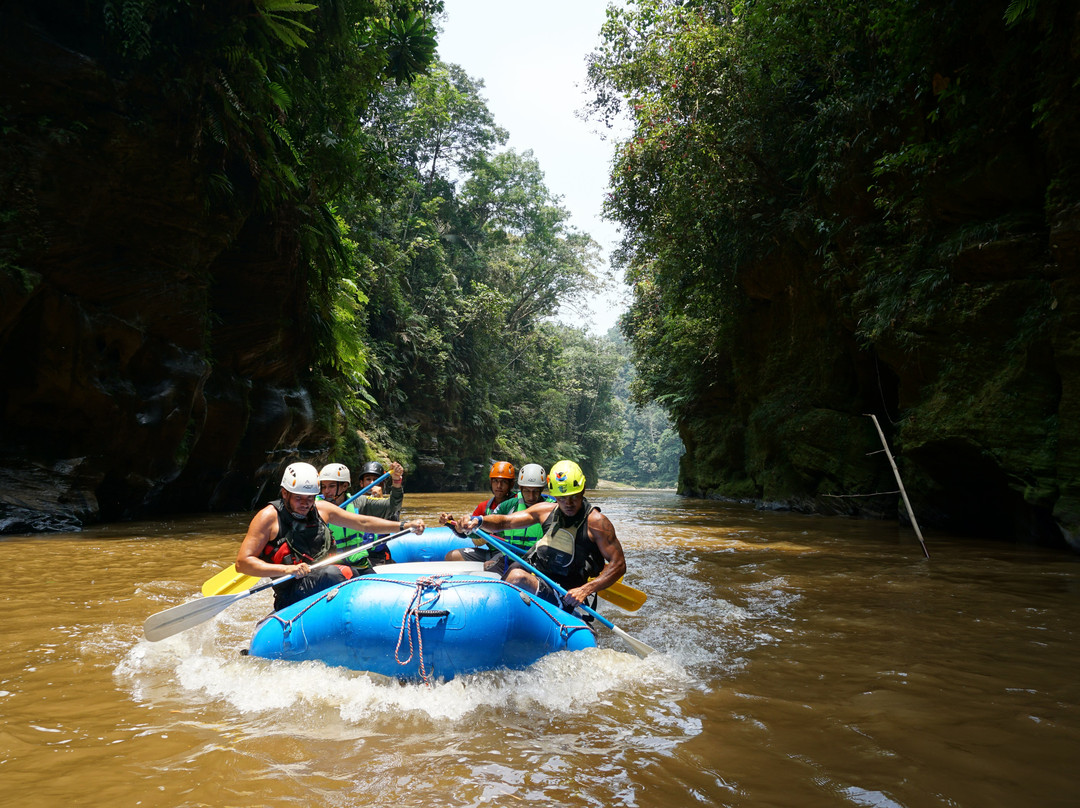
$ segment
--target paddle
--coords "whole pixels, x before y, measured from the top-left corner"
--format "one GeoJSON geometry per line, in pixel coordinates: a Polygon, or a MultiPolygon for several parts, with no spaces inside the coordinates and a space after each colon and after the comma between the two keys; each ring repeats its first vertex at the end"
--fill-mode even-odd
{"type": "Polygon", "coordinates": [[[390,476],[390,472],[385,472],[385,473],[361,489],[356,493],[347,498],[339,507],[343,508],[352,502],[360,496],[368,492],[374,487],[390,476]]]}
{"type": "MultiPolygon", "coordinates": [[[[204,583],[201,590],[204,596],[230,594],[246,590],[253,586],[260,578],[245,575],[237,570],[235,564],[220,571],[204,583]]],[[[390,472],[387,472],[345,500],[339,507],[343,508],[390,476],[390,472]]]]}
{"type": "MultiPolygon", "coordinates": [[[[507,544],[484,531],[478,527],[472,531],[486,540],[491,547],[498,550],[548,583],[561,596],[565,596],[566,590],[538,569],[527,562],[512,550],[507,544]]],[[[590,614],[618,635],[639,656],[644,657],[650,654],[655,650],[643,642],[632,637],[594,610],[584,604],[577,606],[590,614]]]]}
{"type": "MultiPolygon", "coordinates": [[[[144,623],[144,635],[150,642],[156,642],[205,622],[223,610],[251,595],[295,578],[295,574],[289,574],[240,593],[208,596],[179,605],[150,616],[144,623]]],[[[370,548],[380,543],[390,541],[411,532],[410,528],[328,557],[310,566],[312,570],[335,563],[356,553],[370,548]]]]}
{"type": "Polygon", "coordinates": [[[637,611],[645,602],[648,596],[642,591],[625,584],[621,578],[610,586],[597,592],[598,596],[627,611],[637,611]]]}
{"type": "MultiPolygon", "coordinates": [[[[637,611],[646,601],[648,596],[644,592],[628,585],[621,578],[608,587],[597,592],[599,597],[627,611],[637,611]]],[[[474,537],[474,543],[482,547],[486,542],[478,537],[474,537]]]]}

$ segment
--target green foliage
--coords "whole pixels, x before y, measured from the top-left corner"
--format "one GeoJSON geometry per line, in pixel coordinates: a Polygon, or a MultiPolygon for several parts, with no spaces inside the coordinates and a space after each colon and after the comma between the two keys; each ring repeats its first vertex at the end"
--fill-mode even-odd
{"type": "Polygon", "coordinates": [[[590,481],[596,481],[602,460],[619,450],[621,441],[614,387],[622,360],[610,342],[565,325],[546,323],[539,327],[531,355],[517,360],[508,374],[503,397],[504,406],[499,413],[499,432],[495,456],[509,459],[518,464],[537,462],[548,468],[559,459],[571,458],[578,462],[590,481]]]}
{"type": "Polygon", "coordinates": [[[399,18],[392,19],[377,26],[375,33],[375,39],[385,52],[387,60],[386,72],[399,84],[411,81],[426,70],[427,65],[434,60],[437,43],[430,23],[426,16],[413,12],[399,18]]]}
{"type": "Polygon", "coordinates": [[[350,237],[353,214],[371,202],[380,182],[390,179],[378,170],[387,164],[371,134],[358,124],[387,78],[399,83],[416,77],[432,61],[434,45],[432,15],[441,11],[441,3],[388,0],[309,3],[296,0],[254,0],[254,15],[231,3],[196,6],[182,0],[128,0],[103,5],[104,40],[112,46],[113,69],[160,85],[197,112],[199,160],[217,169],[207,178],[207,209],[252,201],[266,216],[295,223],[297,260],[305,269],[309,291],[307,331],[315,342],[314,384],[358,414],[370,404],[366,375],[371,357],[363,333],[367,297],[359,280],[371,264],[361,241],[350,237]]]}
{"type": "Polygon", "coordinates": [[[300,14],[314,10],[317,6],[292,0],[254,0],[255,5],[264,23],[273,35],[288,47],[295,48],[307,47],[306,43],[299,32],[314,33],[313,29],[300,22],[300,14]]]}
{"type": "Polygon", "coordinates": [[[251,211],[281,239],[277,249],[297,266],[307,285],[299,330],[312,349],[313,362],[296,373],[317,396],[321,424],[343,437],[345,450],[369,452],[371,441],[356,437],[361,431],[383,446],[416,447],[468,463],[484,463],[493,451],[520,462],[570,456],[592,471],[618,444],[611,390],[619,358],[584,334],[551,323],[556,314],[578,306],[595,290],[598,249],[593,239],[570,226],[568,212],[544,185],[543,173],[531,152],[498,151],[507,139],[481,98],[482,84],[456,66],[435,63],[434,19],[443,4],[429,0],[262,0],[200,4],[184,0],[108,0],[86,41],[101,47],[98,56],[115,76],[174,107],[163,114],[188,122],[196,162],[207,167],[204,204],[208,214],[238,208],[251,211]]]}
{"type": "Polygon", "coordinates": [[[887,340],[908,346],[957,286],[950,267],[957,256],[984,237],[971,223],[994,222],[996,239],[1030,231],[1031,223],[1014,214],[1023,205],[1038,210],[1039,181],[1029,174],[999,188],[985,187],[986,165],[1029,137],[1029,124],[1045,133],[1067,178],[1080,177],[1076,148],[1066,146],[1065,122],[1075,122],[1075,93],[1061,39],[1043,36],[1068,16],[1065,4],[1049,0],[1015,0],[1010,6],[963,3],[957,6],[902,0],[845,1],[821,4],[793,0],[730,3],[643,0],[609,10],[601,45],[590,61],[594,115],[606,119],[624,111],[634,130],[617,148],[606,210],[625,230],[619,259],[634,290],[634,304],[623,322],[636,361],[635,401],[659,400],[678,420],[709,396],[711,387],[731,381],[749,298],[744,280],[758,269],[790,261],[821,269],[816,281],[840,297],[865,345],[887,340]]]}
{"type": "Polygon", "coordinates": [[[508,133],[496,125],[480,94],[483,84],[472,79],[459,66],[435,63],[427,74],[407,87],[386,90],[376,102],[372,124],[387,144],[391,144],[403,170],[424,178],[426,187],[436,180],[467,171],[469,162],[487,153],[494,147],[505,143],[508,133]]]}
{"type": "Polygon", "coordinates": [[[1038,5],[1038,0],[1011,0],[1004,14],[1004,19],[1009,26],[1013,26],[1025,19],[1029,20],[1033,18],[1036,9],[1038,5]]]}
{"type": "Polygon", "coordinates": [[[386,76],[400,82],[416,75],[433,59],[433,14],[441,11],[441,4],[400,0],[347,0],[315,4],[290,0],[254,0],[254,15],[232,2],[199,7],[184,0],[114,0],[103,5],[102,19],[108,58],[115,69],[166,87],[178,99],[196,104],[204,159],[217,166],[235,194],[252,188],[267,210],[285,204],[315,205],[329,201],[364,155],[364,134],[355,123],[386,76]]]}
{"type": "Polygon", "coordinates": [[[151,32],[151,16],[155,5],[154,0],[122,0],[118,3],[114,0],[106,0],[102,4],[102,15],[107,28],[120,34],[120,48],[123,53],[141,59],[149,55],[152,47],[151,32]]]}
{"type": "Polygon", "coordinates": [[[369,297],[362,342],[370,348],[368,372],[377,423],[403,442],[438,445],[441,456],[485,464],[490,456],[549,464],[564,454],[593,469],[617,446],[610,391],[617,362],[583,333],[550,322],[559,311],[574,308],[596,289],[597,244],[568,224],[569,214],[544,185],[543,174],[531,152],[493,151],[507,139],[481,98],[482,85],[456,66],[439,64],[406,86],[388,86],[374,99],[365,124],[369,139],[383,147],[372,167],[385,178],[376,195],[355,194],[343,200],[342,212],[364,257],[357,269],[357,288],[369,297]]]}

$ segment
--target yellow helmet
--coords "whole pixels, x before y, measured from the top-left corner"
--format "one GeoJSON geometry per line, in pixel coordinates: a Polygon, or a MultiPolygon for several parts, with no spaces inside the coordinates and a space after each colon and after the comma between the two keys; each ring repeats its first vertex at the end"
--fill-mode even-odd
{"type": "Polygon", "coordinates": [[[548,475],[548,490],[551,495],[557,497],[566,496],[582,492],[585,488],[585,475],[575,462],[563,459],[555,464],[548,475]]]}

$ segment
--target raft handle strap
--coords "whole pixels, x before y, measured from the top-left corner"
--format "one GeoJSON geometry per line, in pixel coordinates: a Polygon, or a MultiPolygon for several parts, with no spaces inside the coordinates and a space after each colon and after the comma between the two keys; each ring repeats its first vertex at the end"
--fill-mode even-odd
{"type": "Polygon", "coordinates": [[[420,617],[425,616],[424,612],[436,611],[421,609],[425,595],[434,595],[436,600],[440,589],[447,576],[423,576],[416,580],[412,597],[406,608],[402,618],[394,658],[399,665],[407,665],[416,655],[421,681],[430,688],[431,682],[424,660],[421,627],[419,621],[420,617]],[[407,637],[410,655],[405,659],[401,658],[403,642],[407,637]],[[414,649],[412,628],[416,629],[416,645],[414,649]]]}

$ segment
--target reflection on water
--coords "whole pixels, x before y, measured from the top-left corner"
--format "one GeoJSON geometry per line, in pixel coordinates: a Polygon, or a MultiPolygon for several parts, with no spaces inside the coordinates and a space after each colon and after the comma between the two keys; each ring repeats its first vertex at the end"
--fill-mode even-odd
{"type": "MultiPolygon", "coordinates": [[[[896,525],[763,512],[745,506],[681,499],[668,492],[597,492],[591,497],[612,520],[627,551],[627,582],[649,593],[646,605],[633,614],[600,602],[610,620],[661,652],[641,660],[601,627],[601,649],[550,656],[528,670],[467,676],[430,687],[403,684],[312,663],[275,662],[240,656],[255,624],[271,607],[269,591],[246,598],[203,625],[155,644],[140,639],[145,617],[197,596],[202,582],[233,560],[248,514],[101,527],[74,535],[0,541],[18,573],[7,583],[0,674],[0,781],[12,805],[452,805],[619,805],[979,806],[1074,804],[1072,765],[1080,746],[1077,621],[1080,604],[1077,558],[1065,554],[929,535],[930,561],[924,560],[914,535],[896,525]]],[[[479,495],[408,495],[406,511],[430,519],[440,510],[470,511],[479,495]]]]}

